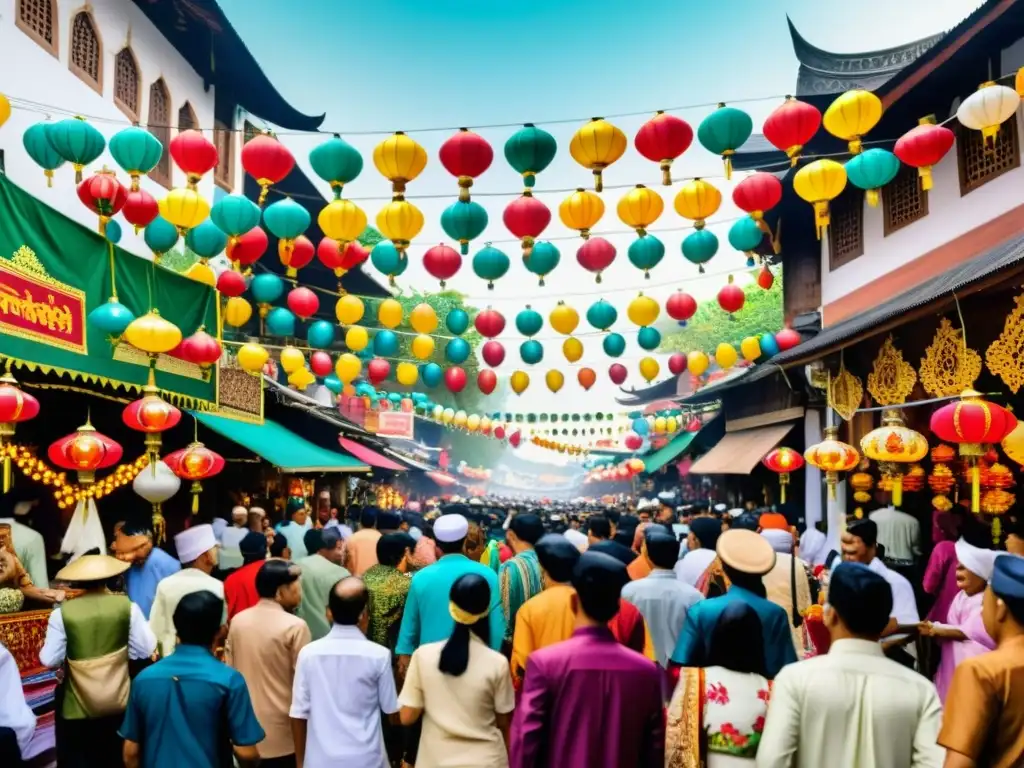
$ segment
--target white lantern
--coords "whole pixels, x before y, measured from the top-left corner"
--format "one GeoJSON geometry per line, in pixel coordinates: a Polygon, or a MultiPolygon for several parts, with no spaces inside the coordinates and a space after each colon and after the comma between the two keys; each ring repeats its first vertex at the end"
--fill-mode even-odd
{"type": "Polygon", "coordinates": [[[141,470],[133,481],[133,489],[139,496],[148,501],[153,505],[152,517],[155,540],[154,544],[161,544],[165,538],[165,522],[162,513],[161,504],[175,495],[180,488],[181,480],[163,460],[150,464],[141,470]]]}
{"type": "Polygon", "coordinates": [[[968,128],[981,131],[986,141],[993,139],[1004,122],[1014,115],[1021,99],[1015,89],[989,82],[983,84],[978,90],[963,101],[957,111],[957,118],[961,124],[968,128]]]}

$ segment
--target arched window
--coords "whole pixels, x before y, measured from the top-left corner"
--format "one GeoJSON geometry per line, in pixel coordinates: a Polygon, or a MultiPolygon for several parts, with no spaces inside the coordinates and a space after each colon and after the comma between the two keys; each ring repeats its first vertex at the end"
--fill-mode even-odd
{"type": "Polygon", "coordinates": [[[178,129],[179,133],[187,130],[199,128],[198,120],[194,111],[190,103],[186,101],[184,105],[179,109],[178,116],[178,129]]]}
{"type": "Polygon", "coordinates": [[[168,146],[171,138],[170,121],[170,95],[166,85],[162,78],[152,84],[149,90],[149,105],[148,130],[160,141],[164,148],[164,152],[158,165],[150,172],[149,177],[166,187],[171,187],[171,166],[168,146]]]}
{"type": "Polygon", "coordinates": [[[57,28],[58,18],[56,4],[56,0],[18,0],[17,10],[16,25],[25,33],[53,55],[58,57],[58,32],[57,28]]]}
{"type": "Polygon", "coordinates": [[[69,60],[69,69],[87,84],[102,94],[102,46],[97,28],[90,12],[83,10],[76,14],[72,21],[71,40],[69,60]]]}
{"type": "Polygon", "coordinates": [[[126,46],[115,56],[115,71],[114,100],[116,105],[134,122],[139,120],[140,102],[140,78],[138,65],[135,57],[130,48],[126,46]]]}

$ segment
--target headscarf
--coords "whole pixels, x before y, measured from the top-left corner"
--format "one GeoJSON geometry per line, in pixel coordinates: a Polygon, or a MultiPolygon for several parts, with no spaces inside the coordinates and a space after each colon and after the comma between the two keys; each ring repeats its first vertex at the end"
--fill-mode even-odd
{"type": "Polygon", "coordinates": [[[576,547],[578,551],[583,552],[588,548],[589,541],[586,535],[580,531],[575,529],[568,529],[563,534],[566,539],[576,547]]]}
{"type": "Polygon", "coordinates": [[[759,525],[762,530],[788,530],[789,526],[788,522],[784,515],[777,513],[763,513],[759,519],[759,525]]]}
{"type": "Polygon", "coordinates": [[[955,543],[955,550],[958,561],[965,568],[987,582],[991,581],[995,564],[996,557],[1002,553],[992,550],[975,547],[962,538],[955,543]]]}
{"type": "Polygon", "coordinates": [[[762,531],[761,535],[769,542],[776,553],[792,554],[793,548],[793,535],[787,530],[783,530],[770,528],[762,531]]]}

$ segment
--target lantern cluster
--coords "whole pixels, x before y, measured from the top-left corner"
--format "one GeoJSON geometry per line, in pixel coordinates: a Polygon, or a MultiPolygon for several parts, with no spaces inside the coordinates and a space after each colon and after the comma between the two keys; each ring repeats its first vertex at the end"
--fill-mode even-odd
{"type": "Polygon", "coordinates": [[[616,465],[601,467],[590,470],[584,477],[584,484],[616,482],[627,482],[645,471],[645,464],[640,458],[630,458],[616,465]]]}

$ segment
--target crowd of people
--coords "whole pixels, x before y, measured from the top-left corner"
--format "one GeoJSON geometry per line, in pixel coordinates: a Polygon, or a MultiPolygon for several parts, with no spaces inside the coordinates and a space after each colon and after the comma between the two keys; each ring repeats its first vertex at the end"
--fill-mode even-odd
{"type": "MultiPolygon", "coordinates": [[[[296,497],[275,526],[261,508],[238,507],[228,520],[192,526],[173,538],[174,557],[156,544],[148,516],[131,516],[117,526],[111,552],[85,554],[60,570],[40,660],[61,675],[56,711],[59,767],[339,766],[444,768],[632,768],[936,767],[1024,766],[1024,711],[1016,705],[1024,686],[1024,564],[1020,536],[1010,535],[1005,552],[973,545],[946,529],[925,567],[904,519],[888,511],[849,521],[836,548],[813,526],[800,536],[785,515],[755,507],[727,510],[700,503],[679,510],[656,501],[618,506],[508,507],[484,499],[401,512],[352,505],[344,513],[315,514],[296,497]]],[[[17,766],[35,726],[10,654],[0,647],[0,765],[17,766]]],[[[8,537],[7,558],[20,567],[19,540],[8,537]]]]}

